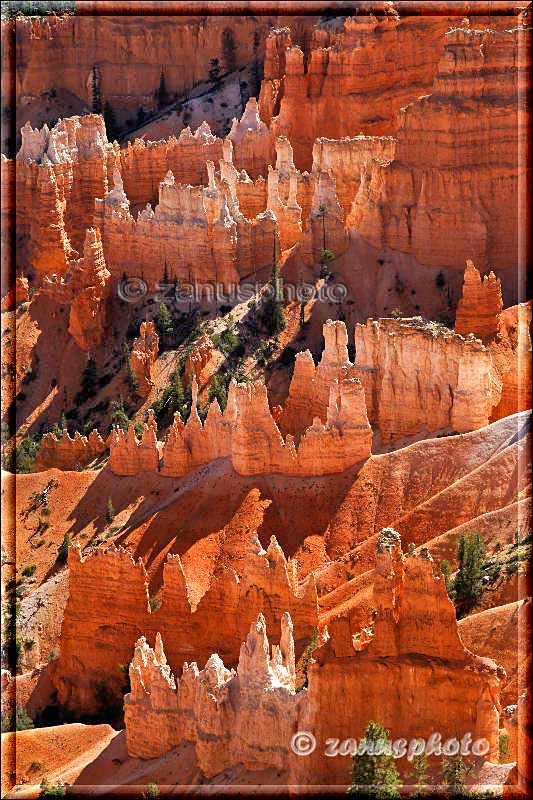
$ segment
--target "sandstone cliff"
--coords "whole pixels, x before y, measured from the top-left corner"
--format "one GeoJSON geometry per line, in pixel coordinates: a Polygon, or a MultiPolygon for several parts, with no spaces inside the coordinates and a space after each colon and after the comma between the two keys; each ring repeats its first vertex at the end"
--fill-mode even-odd
{"type": "Polygon", "coordinates": [[[50,131],[45,124],[41,130],[33,129],[28,123],[22,130],[22,143],[16,159],[16,198],[17,204],[16,229],[19,246],[18,257],[23,268],[32,267],[42,275],[65,274],[67,267],[66,262],[73,257],[73,251],[82,249],[86,229],[93,224],[95,198],[103,196],[108,187],[108,177],[116,163],[118,150],[108,142],[103,117],[99,115],[87,115],[82,117],[74,116],[59,120],[50,131]]]}
{"type": "Polygon", "coordinates": [[[88,437],[81,435],[77,430],[72,438],[66,428],[59,439],[54,433],[47,433],[42,437],[36,457],[34,467],[35,472],[44,471],[52,467],[66,471],[71,470],[78,470],[85,467],[102,453],[106,447],[105,443],[98,432],[93,429],[88,437]]]}

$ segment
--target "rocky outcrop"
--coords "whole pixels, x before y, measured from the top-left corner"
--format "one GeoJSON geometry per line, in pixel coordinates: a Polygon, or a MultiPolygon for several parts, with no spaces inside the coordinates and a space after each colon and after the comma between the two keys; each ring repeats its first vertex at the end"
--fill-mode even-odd
{"type": "Polygon", "coordinates": [[[138,392],[141,397],[147,397],[154,385],[152,376],[153,366],[157,358],[159,343],[159,339],[153,321],[146,321],[141,323],[139,337],[134,340],[130,354],[130,363],[133,374],[135,378],[138,392]]]}
{"type": "Polygon", "coordinates": [[[113,279],[118,280],[124,276],[143,276],[150,289],[155,289],[165,273],[172,279],[188,285],[212,285],[216,283],[225,287],[237,284],[242,277],[270,264],[274,240],[280,247],[276,220],[272,212],[263,212],[252,220],[246,219],[240,211],[237,199],[212,184],[204,188],[178,184],[170,170],[159,185],[159,202],[154,211],[149,205],[133,219],[119,174],[114,175],[115,188],[102,199],[97,200],[95,216],[101,229],[109,266],[113,279]]]}
{"type": "Polygon", "coordinates": [[[501,399],[491,414],[491,421],[532,408],[532,344],[531,333],[532,305],[529,301],[506,309],[499,315],[499,327],[497,337],[489,343],[489,349],[493,363],[502,384],[501,399]]]}
{"type": "Polygon", "coordinates": [[[501,382],[495,369],[488,349],[472,336],[465,338],[444,327],[425,322],[420,317],[402,320],[384,319],[377,321],[368,320],[366,325],[357,324],[355,330],[356,361],[354,371],[364,385],[369,421],[378,426],[383,443],[419,434],[476,430],[488,424],[492,409],[500,400],[501,382]]]}
{"type": "Polygon", "coordinates": [[[52,433],[48,433],[43,436],[35,459],[34,472],[41,472],[53,467],[65,471],[83,469],[103,452],[107,446],[97,430],[93,429],[88,437],[81,435],[77,430],[72,438],[65,428],[60,438],[52,433]]]}
{"type": "Polygon", "coordinates": [[[267,165],[273,163],[274,151],[274,138],[266,124],[260,120],[257,100],[252,96],[247,102],[244,112],[240,120],[233,119],[228,138],[232,143],[235,156],[235,162],[240,170],[245,170],[252,178],[256,178],[261,174],[265,174],[267,165]]]}
{"type": "Polygon", "coordinates": [[[265,618],[260,614],[251,626],[245,642],[241,646],[237,671],[226,669],[218,654],[211,655],[203,670],[199,671],[196,663],[184,664],[182,677],[175,681],[169,670],[159,634],[153,651],[143,637],[138,641],[130,668],[131,691],[124,699],[127,749],[130,756],[144,758],[160,757],[178,745],[188,741],[194,743],[200,768],[206,777],[211,777],[233,764],[240,763],[250,770],[273,768],[280,770],[286,769],[289,759],[291,726],[302,700],[294,692],[295,668],[291,617],[286,613],[282,616],[280,645],[269,646],[265,618]]]}
{"type": "MultiPolygon", "coordinates": [[[[286,559],[274,536],[265,551],[261,546],[255,529],[247,526],[223,531],[221,561],[225,562],[230,552],[234,569],[221,564],[216,567],[209,585],[192,606],[190,598],[193,592],[187,581],[179,555],[169,553],[164,565],[160,608],[151,613],[148,604],[147,577],[141,560],[135,563],[127,552],[119,548],[100,549],[84,558],[76,547],[69,550],[70,592],[65,612],[61,638],[61,654],[54,679],[62,703],[79,712],[91,713],[98,709],[98,686],[104,682],[113,698],[120,696],[121,676],[119,665],[130,661],[134,642],[143,633],[153,640],[159,631],[162,635],[171,668],[176,675],[184,661],[205,661],[215,649],[228,664],[237,664],[239,649],[251,622],[262,612],[273,630],[278,630],[285,610],[291,613],[296,641],[301,652],[318,621],[318,608],[316,588],[312,577],[300,585],[296,562],[286,559]],[[91,588],[92,581],[99,583],[96,595],[91,588]]],[[[261,524],[264,509],[259,508],[257,526],[261,524]]]]}
{"type": "Polygon", "coordinates": [[[207,161],[217,163],[222,156],[223,141],[212,133],[207,123],[202,123],[193,134],[188,126],[182,130],[179,135],[158,141],[147,141],[143,138],[129,142],[120,152],[120,169],[127,197],[134,208],[144,207],[148,203],[155,204],[158,199],[158,185],[170,170],[178,183],[185,185],[208,185],[207,161]]]}
{"type": "MultiPolygon", "coordinates": [[[[371,451],[372,432],[367,418],[363,388],[348,357],[345,323],[328,321],[324,327],[326,346],[321,363],[315,370],[311,354],[307,352],[299,356],[286,408],[277,416],[286,435],[282,435],[269,407],[266,388],[261,382],[245,385],[230,384],[226,408],[222,414],[216,400],[211,404],[203,426],[197,411],[198,384],[195,376],[192,382],[192,411],[185,426],[178,414],[161,449],[161,474],[171,477],[180,477],[196,467],[215,459],[229,457],[236,472],[242,475],[278,473],[288,475],[320,475],[340,472],[369,456],[371,451]]],[[[140,454],[142,446],[131,426],[126,433],[115,429],[110,442],[110,467],[118,475],[136,475],[141,468],[140,454]]],[[[149,443],[153,456],[150,461],[150,469],[157,471],[159,458],[158,445],[154,437],[149,443]]]]}
{"type": "MultiPolygon", "coordinates": [[[[399,534],[384,528],[377,542],[374,586],[369,617],[362,629],[353,630],[347,617],[340,616],[328,624],[329,640],[313,653],[313,660],[308,668],[308,701],[298,722],[299,730],[311,730],[319,742],[333,736],[341,741],[353,737],[359,739],[368,720],[377,720],[391,731],[391,739],[422,737],[426,740],[437,730],[444,741],[450,737],[460,738],[469,732],[473,738],[487,739],[487,759],[498,758],[499,689],[504,673],[492,660],[475,656],[464,648],[459,637],[453,604],[448,597],[443,580],[427,552],[402,556],[399,534]],[[413,699],[408,709],[404,701],[407,696],[413,699]]],[[[318,749],[301,763],[303,759],[295,759],[296,776],[309,783],[346,784],[345,766],[340,758],[328,758],[318,749]]]]}
{"type": "Polygon", "coordinates": [[[185,363],[185,378],[188,384],[192,383],[195,378],[201,395],[204,389],[205,390],[209,382],[224,360],[223,354],[215,348],[211,340],[207,334],[202,334],[199,339],[195,342],[194,347],[188,356],[185,363]]]}
{"type": "Polygon", "coordinates": [[[130,554],[121,548],[111,547],[99,550],[84,560],[78,546],[69,548],[68,564],[70,573],[69,585],[70,589],[61,632],[60,658],[54,676],[59,702],[77,711],[91,713],[96,711],[113,696],[120,697],[125,679],[119,665],[129,663],[132,651],[132,644],[143,632],[149,610],[146,572],[141,561],[134,562],[130,554]]]}
{"type": "Polygon", "coordinates": [[[501,284],[492,271],[482,278],[472,261],[468,260],[465,271],[462,295],[457,308],[454,329],[458,333],[464,335],[471,333],[484,341],[492,338],[498,333],[499,325],[499,316],[503,309],[501,290],[501,284]]]}
{"type": "Polygon", "coordinates": [[[285,772],[292,782],[334,786],[346,784],[346,762],[341,758],[328,758],[321,746],[302,759],[290,748],[294,731],[310,731],[319,743],[335,737],[340,742],[362,736],[367,720],[380,719],[394,738],[427,738],[438,729],[443,740],[470,732],[472,739],[486,739],[487,751],[494,756],[498,749],[500,669],[491,660],[478,658],[464,648],[458,635],[454,608],[428,554],[402,556],[399,534],[384,528],[377,544],[372,615],[364,632],[352,631],[346,617],[333,620],[325,643],[318,643],[308,666],[308,687],[296,694],[295,657],[290,614],[282,615],[280,644],[270,651],[265,618],[259,614],[241,647],[236,672],[226,669],[219,655],[211,655],[202,671],[186,662],[181,678],[175,680],[168,668],[160,636],[156,634],[154,651],[140,638],[130,669],[132,692],[125,697],[126,741],[130,757],[157,758],[186,741],[193,743],[200,768],[207,779],[241,763],[251,772],[271,768],[285,772]],[[405,691],[413,698],[408,710],[405,705],[405,691]]]}

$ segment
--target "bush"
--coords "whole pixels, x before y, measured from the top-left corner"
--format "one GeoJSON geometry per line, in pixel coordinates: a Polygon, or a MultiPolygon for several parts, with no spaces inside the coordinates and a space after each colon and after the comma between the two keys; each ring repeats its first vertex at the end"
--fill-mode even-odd
{"type": "Polygon", "coordinates": [[[155,798],[160,796],[160,791],[158,785],[155,783],[151,783],[147,785],[147,791],[143,795],[144,798],[155,798]]]}
{"type": "Polygon", "coordinates": [[[26,730],[34,728],[34,724],[32,720],[29,716],[26,711],[23,707],[17,706],[15,716],[15,730],[19,731],[26,730]]]}
{"type": "Polygon", "coordinates": [[[36,566],[37,565],[33,564],[25,567],[22,571],[22,575],[26,577],[30,577],[33,576],[36,570],[36,566]]]}
{"type": "Polygon", "coordinates": [[[160,607],[161,606],[161,602],[159,598],[155,597],[151,597],[149,600],[150,608],[152,612],[153,612],[157,611],[160,607]]]}
{"type": "Polygon", "coordinates": [[[59,654],[58,650],[54,648],[50,652],[47,659],[49,663],[53,663],[59,659],[59,654]]]}
{"type": "Polygon", "coordinates": [[[505,733],[499,733],[499,754],[500,760],[504,758],[509,755],[510,751],[510,739],[509,734],[505,733]]]}
{"type": "Polygon", "coordinates": [[[66,793],[65,787],[59,784],[51,784],[47,778],[43,777],[40,787],[40,791],[39,798],[63,797],[66,793]]]}

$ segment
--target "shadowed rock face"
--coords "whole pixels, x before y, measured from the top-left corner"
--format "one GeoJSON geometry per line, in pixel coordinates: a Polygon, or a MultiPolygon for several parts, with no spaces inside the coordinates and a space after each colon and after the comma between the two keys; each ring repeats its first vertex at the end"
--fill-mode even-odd
{"type": "Polygon", "coordinates": [[[59,692],[60,701],[79,713],[91,713],[98,710],[98,684],[104,679],[111,693],[120,696],[123,679],[116,665],[129,662],[134,641],[143,633],[152,639],[158,630],[163,637],[172,669],[177,673],[184,661],[205,661],[214,649],[229,663],[236,663],[241,642],[251,621],[261,612],[275,630],[284,612],[290,611],[299,643],[308,639],[318,620],[317,593],[312,577],[302,584],[298,583],[296,562],[287,561],[274,536],[265,552],[261,546],[255,532],[245,528],[244,532],[235,534],[229,528],[226,535],[231,538],[231,560],[237,569],[221,565],[203,596],[191,607],[190,596],[193,590],[188,587],[179,556],[168,554],[164,567],[160,609],[150,614],[148,603],[147,577],[141,560],[135,563],[129,553],[121,548],[98,549],[94,555],[82,558],[79,550],[71,549],[69,557],[71,591],[66,608],[61,638],[61,653],[54,679],[59,692]],[[87,602],[91,593],[95,601],[91,614],[87,616],[87,602]],[[97,599],[91,588],[96,581],[98,586],[97,599]],[[82,664],[83,679],[78,675],[82,664]]]}
{"type": "Polygon", "coordinates": [[[130,669],[131,693],[125,697],[126,736],[129,755],[145,758],[159,757],[185,741],[193,741],[201,770],[209,778],[241,762],[251,770],[271,768],[288,770],[296,782],[338,785],[346,782],[344,761],[327,758],[319,747],[306,761],[305,767],[289,747],[293,731],[310,730],[320,743],[332,736],[341,740],[361,736],[368,719],[381,719],[391,729],[393,738],[429,737],[437,729],[445,740],[466,726],[474,738],[486,738],[490,753],[498,750],[499,686],[503,671],[490,660],[477,658],[464,648],[458,636],[454,607],[447,595],[442,576],[437,576],[428,552],[403,557],[398,533],[384,528],[377,542],[372,618],[362,632],[351,631],[349,620],[341,616],[330,622],[325,640],[314,652],[308,669],[309,685],[302,693],[295,693],[295,665],[290,614],[282,614],[280,645],[269,649],[265,618],[260,613],[241,648],[236,672],[227,670],[218,655],[212,655],[201,672],[195,664],[184,664],[182,677],[175,680],[165,659],[161,637],[156,633],[154,651],[142,637],[137,643],[130,669]],[[405,704],[405,692],[416,692],[417,714],[412,716],[405,704]],[[394,674],[394,690],[389,675],[394,674]]]}

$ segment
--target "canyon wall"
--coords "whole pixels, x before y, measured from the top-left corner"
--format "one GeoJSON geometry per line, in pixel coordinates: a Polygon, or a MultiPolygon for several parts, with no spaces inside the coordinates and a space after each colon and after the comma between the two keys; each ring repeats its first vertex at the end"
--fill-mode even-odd
{"type": "Polygon", "coordinates": [[[398,109],[422,94],[430,91],[442,48],[442,36],[452,23],[453,16],[437,16],[401,17],[392,7],[381,16],[371,14],[345,17],[341,25],[322,25],[313,31],[309,54],[305,54],[300,47],[292,44],[290,31],[284,27],[270,32],[266,45],[264,76],[260,98],[260,113],[276,135],[283,134],[289,138],[294,148],[296,165],[301,169],[310,169],[313,143],[317,137],[339,138],[362,133],[378,136],[391,134],[395,128],[394,116],[398,109]],[[304,122],[301,113],[303,106],[306,110],[304,122]]]}
{"type": "Polygon", "coordinates": [[[499,686],[503,671],[491,660],[478,658],[464,648],[458,635],[454,608],[428,554],[402,556],[399,534],[384,528],[377,543],[372,620],[363,632],[351,631],[347,618],[340,617],[331,622],[328,637],[319,641],[308,666],[308,687],[296,693],[295,655],[290,614],[282,614],[280,643],[270,649],[264,615],[258,615],[241,647],[236,670],[228,670],[218,655],[211,655],[202,671],[193,663],[185,663],[181,677],[174,678],[163,650],[165,638],[156,633],[154,651],[143,637],[138,640],[130,668],[131,691],[124,699],[127,749],[131,757],[158,758],[184,742],[193,742],[200,769],[207,779],[240,764],[249,770],[282,769],[292,784],[346,785],[349,765],[346,758],[327,758],[322,745],[304,759],[291,751],[291,735],[298,730],[310,731],[321,745],[332,736],[340,741],[361,736],[369,719],[380,720],[394,738],[428,737],[436,730],[445,738],[471,733],[472,738],[485,738],[488,752],[494,757],[498,752],[499,686]],[[418,712],[414,716],[405,702],[406,694],[416,696],[418,712]]]}
{"type": "Polygon", "coordinates": [[[114,15],[101,9],[96,13],[57,17],[19,18],[14,22],[17,53],[15,72],[16,94],[20,99],[21,113],[31,120],[39,108],[39,101],[53,90],[58,95],[56,104],[61,100],[91,108],[93,100],[93,69],[102,101],[110,104],[119,122],[135,121],[139,108],[149,111],[157,109],[157,96],[163,64],[165,84],[169,103],[182,98],[193,85],[206,79],[213,59],[218,59],[221,75],[262,59],[264,41],[275,16],[186,16],[114,15]]]}
{"type": "Polygon", "coordinates": [[[106,448],[106,444],[97,431],[93,429],[88,437],[82,436],[77,430],[72,438],[65,428],[60,438],[52,433],[47,433],[42,437],[39,449],[36,456],[33,471],[38,472],[54,467],[63,471],[78,470],[85,467],[102,453],[106,448]]]}
{"type": "Polygon", "coordinates": [[[372,244],[379,249],[386,247],[413,255],[420,264],[457,269],[469,258],[483,270],[491,269],[505,277],[504,296],[507,304],[513,303],[524,291],[523,280],[527,270],[528,242],[518,236],[519,226],[527,218],[529,165],[526,157],[528,121],[527,93],[528,79],[527,53],[531,32],[525,24],[519,24],[505,30],[475,29],[467,25],[447,31],[442,38],[442,56],[430,92],[399,109],[394,160],[385,169],[372,169],[361,183],[350,213],[350,222],[372,244]]]}

